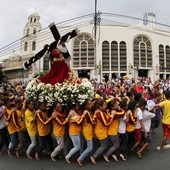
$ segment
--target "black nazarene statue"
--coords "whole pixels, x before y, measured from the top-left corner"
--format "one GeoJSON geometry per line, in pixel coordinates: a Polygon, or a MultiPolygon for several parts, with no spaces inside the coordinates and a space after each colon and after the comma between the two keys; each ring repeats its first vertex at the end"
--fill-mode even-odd
{"type": "Polygon", "coordinates": [[[61,37],[55,25],[56,24],[50,24],[50,26],[49,27],[52,33],[55,40],[54,42],[49,45],[45,45],[43,49],[34,56],[24,63],[23,66],[26,70],[27,69],[34,63],[42,57],[45,53],[49,53],[52,60],[52,66],[49,72],[50,73],[48,73],[42,77],[38,78],[40,81],[46,84],[50,83],[48,84],[54,85],[57,83],[61,83],[65,80],[69,79],[71,72],[69,65],[64,60],[70,57],[70,55],[65,44],[65,42],[67,42],[72,38],[76,36],[77,36],[78,33],[77,28],[61,37]]]}

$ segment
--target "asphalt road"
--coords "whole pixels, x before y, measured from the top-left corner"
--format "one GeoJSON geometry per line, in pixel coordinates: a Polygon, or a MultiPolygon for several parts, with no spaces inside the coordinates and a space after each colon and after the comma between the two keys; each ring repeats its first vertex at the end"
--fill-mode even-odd
{"type": "MultiPolygon", "coordinates": [[[[110,163],[106,163],[103,159],[97,160],[97,164],[95,165],[94,165],[87,159],[83,167],[79,167],[76,161],[74,159],[72,163],[73,164],[68,165],[63,159],[60,159],[55,162],[52,162],[49,157],[44,155],[41,159],[40,161],[32,160],[28,160],[25,156],[21,158],[20,159],[15,157],[11,158],[7,156],[6,152],[1,155],[0,156],[0,170],[76,170],[80,169],[84,170],[169,170],[170,168],[170,149],[167,149],[163,151],[158,151],[156,147],[160,144],[161,139],[162,135],[161,126],[158,130],[157,128],[156,134],[152,135],[153,142],[151,143],[150,150],[146,151],[143,155],[143,159],[139,159],[135,153],[130,154],[126,162],[123,162],[121,159],[119,162],[115,162],[113,159],[110,163]]],[[[170,143],[170,140],[167,142],[170,143]]]]}

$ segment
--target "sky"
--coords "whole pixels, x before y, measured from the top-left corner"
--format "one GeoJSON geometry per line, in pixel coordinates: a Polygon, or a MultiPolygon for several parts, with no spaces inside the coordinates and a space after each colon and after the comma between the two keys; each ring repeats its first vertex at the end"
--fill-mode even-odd
{"type": "MultiPolygon", "coordinates": [[[[9,44],[19,39],[23,36],[23,29],[27,21],[28,16],[32,13],[38,12],[41,17],[40,22],[42,24],[42,28],[46,28],[50,23],[54,22],[56,23],[87,14],[94,13],[95,5],[95,0],[0,0],[0,8],[1,6],[0,14],[0,49],[9,44]]],[[[137,17],[141,17],[146,12],[151,12],[156,14],[157,23],[158,22],[170,25],[170,0],[97,0],[97,11],[109,13],[119,14],[137,17]]]]}

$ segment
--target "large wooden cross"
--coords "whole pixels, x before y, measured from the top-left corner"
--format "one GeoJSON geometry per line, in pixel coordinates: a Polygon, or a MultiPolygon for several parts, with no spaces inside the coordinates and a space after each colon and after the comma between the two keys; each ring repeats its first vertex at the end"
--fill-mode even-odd
{"type": "MultiPolygon", "coordinates": [[[[77,36],[78,32],[78,31],[79,30],[75,29],[62,36],[60,36],[60,34],[55,24],[53,23],[49,25],[49,27],[55,40],[55,41],[50,44],[51,45],[46,44],[43,49],[36,54],[28,60],[27,61],[23,63],[23,68],[26,70],[30,68],[33,63],[34,63],[42,57],[45,53],[49,53],[60,45],[64,46],[64,48],[66,48],[65,43],[66,42],[67,42],[72,38],[76,36],[77,36]]],[[[67,49],[67,51],[63,53],[64,58],[66,58],[70,57],[70,55],[68,51],[67,49]]]]}

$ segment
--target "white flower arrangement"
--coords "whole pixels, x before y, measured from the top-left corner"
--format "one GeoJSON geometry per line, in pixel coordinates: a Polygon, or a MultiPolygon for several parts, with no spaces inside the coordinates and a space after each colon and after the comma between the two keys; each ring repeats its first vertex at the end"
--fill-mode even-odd
{"type": "Polygon", "coordinates": [[[92,84],[87,80],[89,79],[82,79],[82,81],[78,83],[68,82],[63,82],[63,84],[60,84],[58,83],[53,86],[50,84],[45,84],[41,82],[37,79],[34,79],[30,82],[29,82],[26,88],[26,93],[25,95],[26,99],[30,99],[29,98],[33,99],[35,103],[42,102],[44,102],[45,101],[49,107],[53,106],[54,103],[57,102],[57,101],[62,103],[63,104],[73,104],[77,103],[82,104],[86,99],[95,97],[94,96],[94,90],[92,84]]]}

